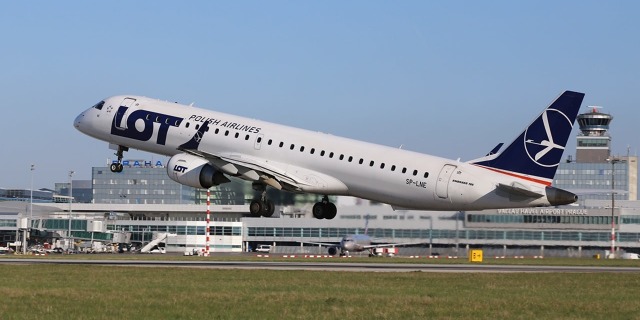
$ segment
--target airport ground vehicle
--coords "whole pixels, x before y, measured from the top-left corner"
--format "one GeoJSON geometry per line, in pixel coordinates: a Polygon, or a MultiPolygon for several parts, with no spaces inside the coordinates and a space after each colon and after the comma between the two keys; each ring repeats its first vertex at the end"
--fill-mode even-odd
{"type": "Polygon", "coordinates": [[[269,253],[271,250],[272,246],[270,245],[260,245],[256,248],[256,252],[269,253]]]}

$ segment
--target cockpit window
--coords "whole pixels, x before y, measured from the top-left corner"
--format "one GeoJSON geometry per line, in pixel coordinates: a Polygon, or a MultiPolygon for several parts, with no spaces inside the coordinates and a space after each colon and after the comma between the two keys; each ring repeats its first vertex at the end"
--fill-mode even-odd
{"type": "Polygon", "coordinates": [[[98,103],[93,106],[93,108],[95,108],[99,110],[103,110],[102,109],[105,103],[105,101],[102,101],[98,103]]]}

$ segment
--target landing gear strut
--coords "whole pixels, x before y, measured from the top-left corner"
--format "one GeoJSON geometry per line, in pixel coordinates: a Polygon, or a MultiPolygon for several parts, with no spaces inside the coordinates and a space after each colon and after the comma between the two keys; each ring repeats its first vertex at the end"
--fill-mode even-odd
{"type": "Polygon", "coordinates": [[[249,209],[250,209],[250,213],[252,217],[258,217],[262,216],[267,217],[271,217],[275,210],[275,205],[271,201],[267,199],[266,194],[266,185],[261,183],[254,183],[252,186],[254,190],[261,192],[260,196],[255,199],[251,201],[249,209]]]}
{"type": "Polygon", "coordinates": [[[111,172],[121,172],[123,171],[123,167],[122,163],[123,155],[124,152],[128,151],[128,147],[121,146],[119,145],[116,153],[115,154],[117,157],[117,163],[111,163],[110,168],[111,172]]]}
{"type": "Polygon", "coordinates": [[[337,212],[337,208],[333,203],[329,201],[328,196],[325,195],[321,201],[316,203],[313,207],[312,211],[313,215],[316,219],[328,219],[328,220],[332,219],[336,216],[337,212]]]}

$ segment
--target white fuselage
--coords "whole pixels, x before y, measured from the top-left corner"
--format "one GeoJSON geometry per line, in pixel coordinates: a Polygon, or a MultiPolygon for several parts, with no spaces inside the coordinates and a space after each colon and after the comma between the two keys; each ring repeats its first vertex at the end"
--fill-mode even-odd
{"type": "Polygon", "coordinates": [[[86,134],[109,143],[169,156],[183,152],[177,148],[191,139],[204,122],[209,122],[209,131],[202,135],[198,149],[211,154],[223,154],[228,157],[249,163],[258,163],[305,182],[299,191],[327,195],[348,195],[390,204],[397,208],[428,210],[479,210],[493,208],[543,206],[550,205],[546,197],[518,199],[502,193],[496,188],[498,184],[523,186],[534,192],[544,193],[546,185],[537,181],[496,172],[479,166],[396,148],[379,145],[227,114],[138,96],[117,96],[106,99],[102,109],[90,108],[75,119],[75,127],[86,134]],[[133,121],[134,127],[126,125],[127,117],[135,117],[135,109],[153,112],[151,116],[133,121]],[[121,118],[113,119],[123,103],[129,104],[127,111],[121,118]],[[130,137],[119,132],[135,133],[135,137],[130,137]]]}

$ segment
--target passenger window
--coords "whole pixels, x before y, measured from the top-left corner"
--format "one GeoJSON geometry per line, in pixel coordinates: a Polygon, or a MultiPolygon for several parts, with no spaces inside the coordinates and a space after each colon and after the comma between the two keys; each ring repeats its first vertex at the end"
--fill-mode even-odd
{"type": "Polygon", "coordinates": [[[391,167],[391,171],[395,171],[396,167],[397,166],[393,165],[391,167]]]}
{"type": "Polygon", "coordinates": [[[374,165],[374,161],[370,161],[370,166],[373,167],[374,165]]]}
{"type": "Polygon", "coordinates": [[[282,148],[283,146],[283,142],[280,142],[279,147],[282,148]]]}
{"type": "Polygon", "coordinates": [[[188,128],[189,128],[190,124],[191,123],[187,122],[185,127],[188,128]]]}
{"type": "Polygon", "coordinates": [[[249,140],[249,135],[246,135],[245,138],[245,140],[249,140]]]}
{"type": "Polygon", "coordinates": [[[325,152],[323,149],[320,154],[322,156],[324,156],[325,152]]]}
{"type": "Polygon", "coordinates": [[[272,139],[269,139],[268,141],[268,145],[271,145],[272,143],[272,139]]]}
{"type": "Polygon", "coordinates": [[[352,162],[353,158],[354,157],[350,156],[349,155],[348,162],[352,162]]]}
{"type": "Polygon", "coordinates": [[[216,127],[215,134],[218,134],[219,133],[219,129],[217,128],[216,127]]]}
{"type": "Polygon", "coordinates": [[[305,148],[303,147],[305,146],[301,146],[300,148],[300,152],[303,152],[305,148]]]}
{"type": "Polygon", "coordinates": [[[257,142],[260,143],[261,143],[262,137],[258,137],[257,142]]]}
{"type": "Polygon", "coordinates": [[[290,150],[293,150],[295,147],[295,145],[293,144],[290,145],[290,150]]]}
{"type": "Polygon", "coordinates": [[[413,172],[413,176],[416,176],[418,172],[419,171],[415,170],[413,172]]]}
{"type": "Polygon", "coordinates": [[[361,158],[360,157],[359,164],[363,164],[363,161],[365,161],[361,158]]]}
{"type": "Polygon", "coordinates": [[[333,158],[334,153],[332,152],[330,152],[329,157],[329,158],[333,158]]]}
{"type": "Polygon", "coordinates": [[[403,174],[406,173],[407,169],[406,167],[402,169],[402,172],[403,174]]]}
{"type": "Polygon", "coordinates": [[[229,135],[229,131],[227,129],[225,132],[225,136],[228,136],[229,135]]]}
{"type": "Polygon", "coordinates": [[[236,133],[235,136],[235,138],[238,138],[239,137],[239,133],[236,133]]]}
{"type": "Polygon", "coordinates": [[[426,172],[424,174],[424,178],[428,178],[429,174],[430,173],[426,172]]]}
{"type": "Polygon", "coordinates": [[[386,164],[382,163],[381,162],[380,169],[384,169],[385,165],[386,164]]]}
{"type": "Polygon", "coordinates": [[[310,154],[314,154],[315,150],[313,147],[310,151],[310,154]]]}
{"type": "Polygon", "coordinates": [[[196,124],[196,125],[195,129],[198,130],[199,128],[199,124],[196,124]]]}
{"type": "Polygon", "coordinates": [[[339,160],[343,160],[344,159],[344,155],[342,153],[339,158],[339,160]]]}

